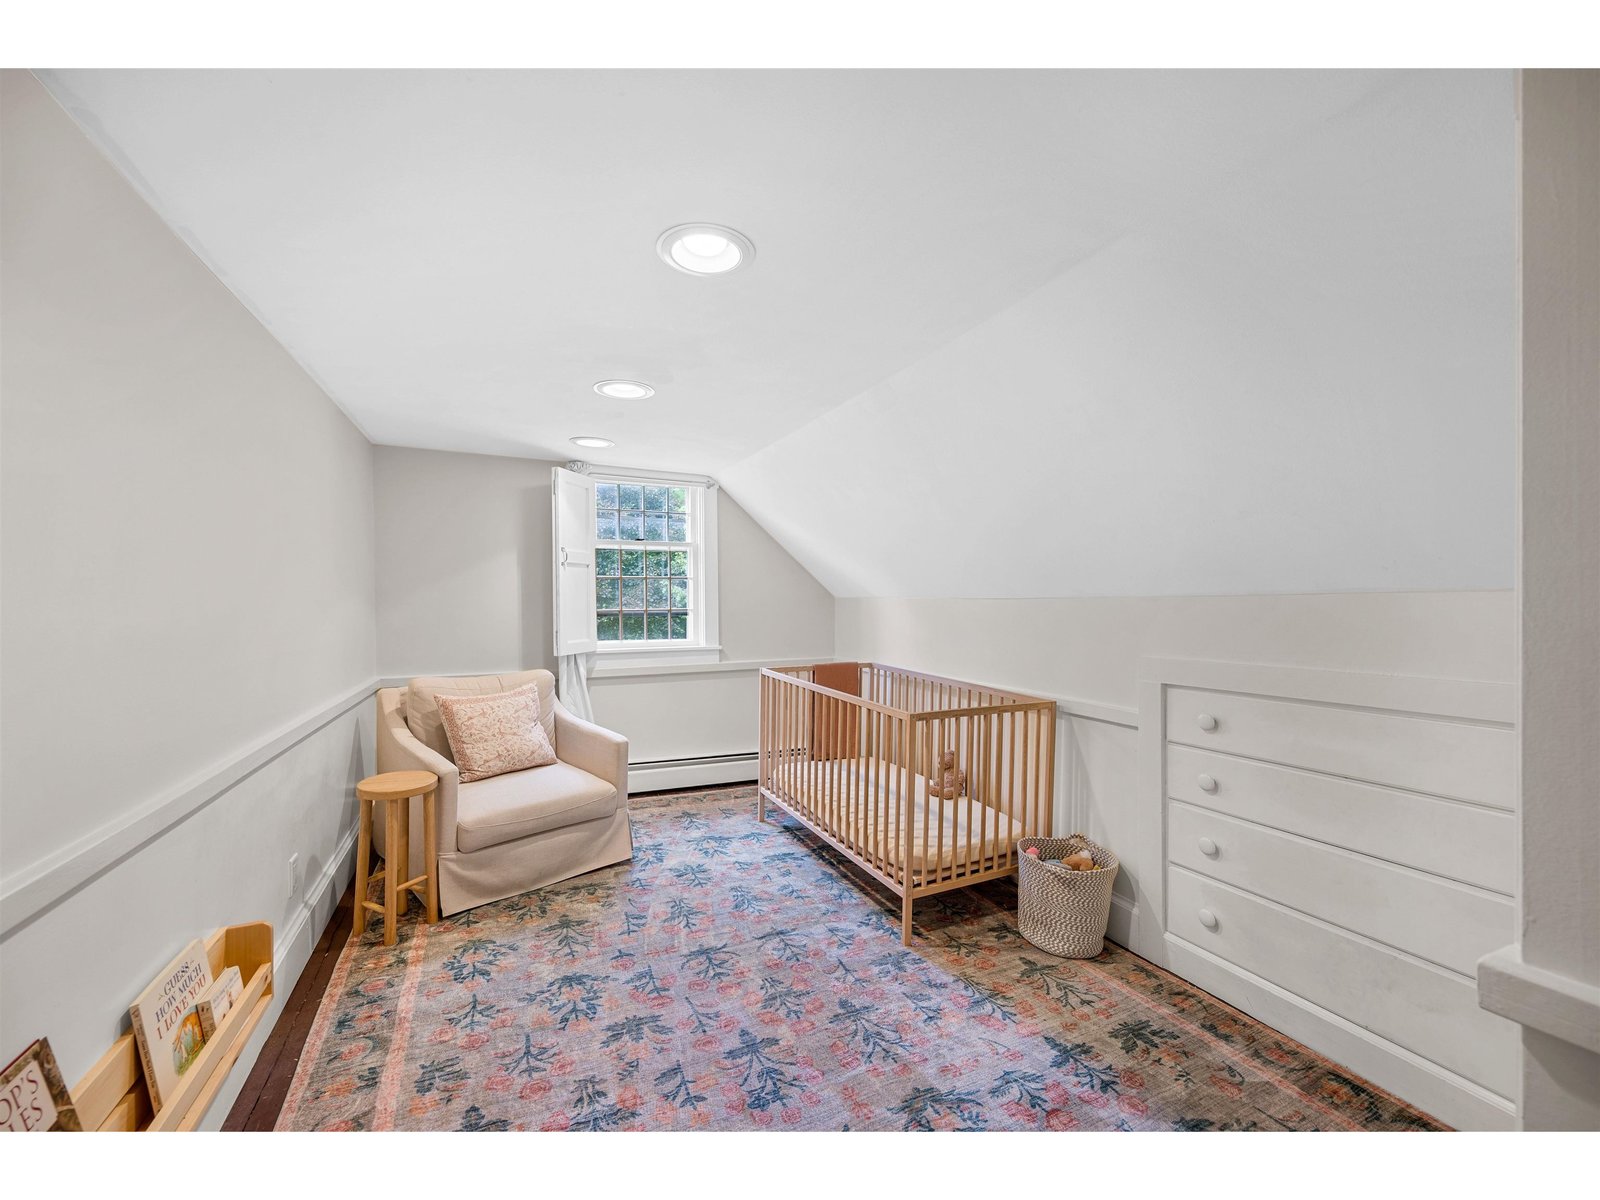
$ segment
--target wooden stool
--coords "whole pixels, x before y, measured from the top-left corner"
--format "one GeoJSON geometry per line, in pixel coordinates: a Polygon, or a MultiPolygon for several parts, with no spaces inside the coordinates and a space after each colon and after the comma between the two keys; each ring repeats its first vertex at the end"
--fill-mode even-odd
{"type": "Polygon", "coordinates": [[[355,893],[358,937],[365,930],[367,909],[383,914],[385,946],[397,942],[397,918],[407,890],[414,891],[425,906],[425,920],[431,924],[440,921],[437,881],[436,774],[426,771],[416,770],[384,773],[361,780],[356,787],[359,815],[355,893]],[[409,865],[410,798],[417,795],[423,796],[424,872],[416,878],[403,880],[409,865]],[[369,876],[373,821],[372,803],[386,801],[385,868],[369,876]],[[384,879],[383,900],[381,904],[365,899],[370,881],[384,879]]]}

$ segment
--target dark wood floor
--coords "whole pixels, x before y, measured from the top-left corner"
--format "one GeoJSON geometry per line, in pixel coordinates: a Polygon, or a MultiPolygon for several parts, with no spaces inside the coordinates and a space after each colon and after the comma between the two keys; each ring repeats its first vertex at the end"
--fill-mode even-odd
{"type": "Polygon", "coordinates": [[[353,929],[353,883],[346,890],[317,943],[222,1129],[229,1131],[271,1131],[279,1115],[319,1007],[341,953],[353,929]]]}

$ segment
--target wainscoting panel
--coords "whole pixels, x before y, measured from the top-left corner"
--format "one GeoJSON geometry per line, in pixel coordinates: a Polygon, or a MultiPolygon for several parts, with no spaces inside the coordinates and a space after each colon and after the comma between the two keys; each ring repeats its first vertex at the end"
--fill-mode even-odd
{"type": "Polygon", "coordinates": [[[1120,945],[1135,948],[1136,926],[1139,916],[1138,883],[1143,869],[1134,850],[1138,829],[1128,820],[1135,812],[1130,800],[1137,776],[1137,711],[1058,697],[1056,807],[1053,819],[1056,836],[1080,832],[1119,853],[1120,867],[1114,886],[1108,936],[1120,945]]]}
{"type": "MultiPolygon", "coordinates": [[[[26,884],[6,887],[13,903],[0,947],[5,966],[0,998],[0,1044],[21,1047],[37,1036],[49,1037],[68,1083],[76,1080],[127,1027],[127,1004],[187,942],[226,924],[267,919],[275,926],[275,1005],[285,1001],[352,872],[355,821],[354,784],[372,770],[372,684],[352,703],[345,698],[208,773],[209,787],[195,785],[143,808],[138,818],[103,833],[102,843],[80,843],[50,871],[33,872],[26,884]],[[297,854],[299,872],[291,895],[287,864],[297,854]]],[[[272,1022],[274,1009],[228,1080],[242,1082],[272,1022]]],[[[220,1123],[231,1099],[225,1088],[210,1115],[220,1123]]]]}

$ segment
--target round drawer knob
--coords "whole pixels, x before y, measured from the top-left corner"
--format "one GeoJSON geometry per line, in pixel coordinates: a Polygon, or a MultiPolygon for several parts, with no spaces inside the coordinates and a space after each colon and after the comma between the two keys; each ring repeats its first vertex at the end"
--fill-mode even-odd
{"type": "Polygon", "coordinates": [[[1197,783],[1201,790],[1207,793],[1213,793],[1217,791],[1218,784],[1214,777],[1205,773],[1200,773],[1197,778],[1197,783]]]}
{"type": "Polygon", "coordinates": [[[1200,729],[1207,732],[1214,731],[1217,727],[1218,723],[1216,718],[1212,715],[1208,713],[1202,713],[1197,716],[1197,722],[1200,729]]]}
{"type": "Polygon", "coordinates": [[[1209,857],[1213,857],[1218,854],[1219,848],[1213,839],[1203,836],[1198,839],[1198,847],[1202,853],[1209,857]]]}
{"type": "Polygon", "coordinates": [[[1203,908],[1198,911],[1198,918],[1200,922],[1206,929],[1211,930],[1217,929],[1219,922],[1217,916],[1209,909],[1203,908]]]}

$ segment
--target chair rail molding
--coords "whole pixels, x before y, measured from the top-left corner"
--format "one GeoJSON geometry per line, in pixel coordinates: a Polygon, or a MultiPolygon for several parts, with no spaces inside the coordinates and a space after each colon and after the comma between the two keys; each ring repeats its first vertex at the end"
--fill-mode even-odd
{"type": "Polygon", "coordinates": [[[210,805],[229,790],[373,696],[379,681],[371,680],[259,740],[190,781],[158,795],[136,809],[0,880],[0,939],[7,936],[55,906],[73,892],[210,805]]]}
{"type": "Polygon", "coordinates": [[[1506,946],[1487,955],[1479,962],[1477,975],[1480,1007],[1547,1034],[1600,1055],[1600,987],[1523,962],[1516,946],[1506,946]]]}

